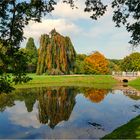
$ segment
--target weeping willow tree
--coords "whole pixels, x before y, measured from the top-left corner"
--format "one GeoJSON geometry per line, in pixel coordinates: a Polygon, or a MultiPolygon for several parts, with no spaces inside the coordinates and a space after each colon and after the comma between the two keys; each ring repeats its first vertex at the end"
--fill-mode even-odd
{"type": "Polygon", "coordinates": [[[42,35],[41,34],[40,43],[40,47],[38,51],[38,60],[37,69],[36,73],[40,75],[40,74],[44,73],[51,74],[69,74],[73,73],[75,64],[76,57],[76,53],[73,46],[71,41],[69,37],[65,37],[56,32],[55,29],[51,31],[49,35],[46,34],[42,35]]]}

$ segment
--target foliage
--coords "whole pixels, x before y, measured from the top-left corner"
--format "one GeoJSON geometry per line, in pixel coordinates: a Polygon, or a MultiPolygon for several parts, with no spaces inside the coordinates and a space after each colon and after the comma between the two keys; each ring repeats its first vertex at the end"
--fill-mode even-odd
{"type": "Polygon", "coordinates": [[[113,71],[120,71],[121,70],[119,66],[114,63],[110,61],[109,62],[109,67],[110,73],[109,71],[110,75],[113,71]]]}
{"type": "Polygon", "coordinates": [[[0,78],[0,95],[2,93],[6,93],[10,92],[14,89],[11,85],[10,75],[9,77],[9,75],[5,75],[3,74],[0,78]]]}
{"type": "MultiPolygon", "coordinates": [[[[3,73],[7,71],[7,66],[8,68],[10,64],[10,69],[12,70],[14,65],[12,65],[15,60],[16,62],[16,57],[14,57],[19,50],[19,46],[21,41],[24,39],[23,32],[24,27],[30,23],[28,22],[32,20],[35,21],[40,22],[42,17],[47,13],[52,12],[50,11],[54,10],[54,6],[57,2],[54,0],[28,0],[30,1],[25,0],[21,1],[15,0],[1,0],[0,3],[0,41],[6,49],[6,53],[3,58],[1,57],[3,60],[2,64],[0,59],[0,63],[6,68],[0,71],[3,73]]],[[[114,11],[113,19],[116,24],[117,28],[118,27],[122,24],[126,26],[126,30],[132,34],[130,43],[135,46],[136,46],[140,44],[140,20],[139,22],[140,16],[140,4],[139,0],[112,0],[112,7],[114,11]],[[134,22],[129,22],[132,21],[134,22]]],[[[103,15],[107,9],[107,5],[104,5],[101,0],[85,0],[85,12],[92,12],[91,18],[96,19],[103,15]]],[[[74,0],[63,0],[63,2],[68,3],[73,8],[75,7],[74,0]]],[[[21,82],[22,79],[23,78],[19,76],[25,75],[25,73],[23,74],[19,74],[18,78],[21,82]]],[[[20,70],[19,73],[21,73],[20,70]]],[[[19,59],[19,54],[18,57],[19,59]]]]}
{"type": "Polygon", "coordinates": [[[25,83],[29,81],[30,80],[32,79],[30,78],[27,76],[26,77],[25,70],[27,66],[27,60],[26,56],[23,52],[19,51],[17,52],[15,52],[13,58],[14,56],[13,60],[15,61],[11,62],[12,66],[11,65],[12,69],[12,75],[14,76],[13,78],[13,82],[15,82],[15,84],[22,83],[22,82],[25,83]]]}
{"type": "Polygon", "coordinates": [[[79,74],[85,74],[85,68],[84,70],[85,65],[84,60],[86,57],[86,55],[84,54],[78,54],[76,55],[76,59],[75,66],[74,73],[79,74]]]}
{"type": "Polygon", "coordinates": [[[111,75],[112,71],[121,71],[120,63],[121,65],[121,60],[113,59],[108,59],[109,63],[109,70],[111,75]]]}
{"type": "Polygon", "coordinates": [[[0,27],[1,25],[0,32],[1,34],[0,41],[2,41],[2,43],[10,44],[10,46],[15,47],[15,46],[17,47],[24,38],[23,35],[23,27],[24,29],[25,25],[28,25],[30,20],[37,21],[39,22],[41,19],[43,15],[41,15],[47,13],[45,12],[50,12],[54,9],[53,6],[53,5],[57,4],[52,0],[47,1],[39,0],[31,0],[29,1],[25,0],[21,1],[13,0],[6,1],[8,0],[2,0],[0,3],[0,27]]]}
{"type": "Polygon", "coordinates": [[[30,37],[28,40],[27,44],[26,45],[26,50],[25,50],[28,56],[28,64],[31,64],[36,65],[37,63],[37,49],[34,43],[34,39],[30,37]]]}
{"type": "Polygon", "coordinates": [[[28,40],[28,41],[25,48],[21,48],[20,51],[24,52],[26,54],[27,60],[27,72],[35,72],[36,70],[37,64],[38,54],[37,49],[34,42],[34,39],[30,37],[28,40]]]}
{"type": "Polygon", "coordinates": [[[46,35],[46,34],[41,36],[40,43],[40,47],[38,53],[38,59],[37,70],[37,74],[41,74],[46,72],[48,74],[53,74],[51,75],[58,74],[70,74],[71,71],[74,71],[74,67],[75,63],[76,53],[69,37],[64,37],[55,31],[55,29],[51,31],[50,35],[46,35]]]}
{"type": "Polygon", "coordinates": [[[134,53],[133,53],[128,56],[127,56],[122,60],[121,65],[122,70],[127,72],[128,71],[139,71],[140,69],[140,53],[136,52],[134,53]]]}
{"type": "Polygon", "coordinates": [[[120,64],[122,60],[123,59],[107,59],[110,61],[119,66],[120,66],[120,64]]]}
{"type": "MultiPolygon", "coordinates": [[[[2,40],[6,43],[14,44],[14,46],[17,46],[23,38],[23,28],[28,24],[30,20],[38,21],[39,22],[44,14],[48,13],[54,10],[54,5],[58,2],[54,0],[32,0],[28,1],[24,0],[23,1],[9,0],[11,1],[2,0],[0,3],[0,25],[2,28],[0,29],[1,35],[0,40],[2,40]]],[[[113,15],[113,21],[116,22],[116,26],[118,27],[122,24],[126,26],[127,31],[132,33],[132,40],[129,42],[134,45],[138,45],[140,42],[140,20],[139,22],[140,16],[139,17],[140,9],[140,4],[139,0],[111,0],[111,5],[113,9],[114,14],[113,15]],[[130,22],[130,18],[132,22],[130,22]]],[[[100,17],[105,13],[107,9],[107,5],[102,2],[102,0],[85,0],[85,7],[84,11],[92,13],[91,18],[96,20],[100,17]]],[[[71,7],[76,7],[74,2],[76,1],[74,0],[61,0],[64,2],[70,4],[71,7]]]]}
{"type": "Polygon", "coordinates": [[[6,93],[10,92],[10,91],[15,88],[12,88],[11,83],[13,83],[14,81],[15,84],[20,83],[24,83],[30,80],[32,78],[30,78],[24,74],[24,72],[26,68],[26,57],[24,53],[20,51],[14,51],[13,54],[14,54],[12,58],[10,57],[12,56],[8,56],[5,54],[9,53],[8,50],[10,49],[5,48],[1,43],[0,48],[0,78],[0,93],[4,93],[4,92],[6,93]],[[7,74],[7,72],[11,72],[13,74],[9,75],[7,74]]]}
{"type": "MultiPolygon", "coordinates": [[[[7,67],[8,69],[10,65],[10,68],[13,72],[15,76],[14,79],[15,83],[22,82],[22,80],[24,80],[23,82],[28,81],[29,79],[25,74],[21,66],[22,63],[23,65],[24,60],[22,60],[23,56],[19,50],[19,46],[21,41],[24,39],[23,34],[23,28],[28,24],[30,20],[39,21],[41,20],[42,16],[43,13],[50,12],[54,9],[52,5],[53,5],[56,3],[52,0],[51,0],[47,2],[41,0],[35,1],[37,0],[26,1],[8,0],[1,0],[0,3],[0,43],[1,41],[3,47],[6,48],[6,53],[0,56],[1,58],[0,62],[5,69],[1,70],[0,78],[2,81],[3,77],[3,73],[7,72],[7,67]]],[[[9,87],[4,87],[7,88],[9,87]]]]}
{"type": "Polygon", "coordinates": [[[84,61],[85,61],[85,72],[88,74],[108,74],[109,72],[109,63],[107,59],[101,54],[98,52],[94,52],[94,53],[87,57],[86,57],[84,61]]]}
{"type": "Polygon", "coordinates": [[[0,45],[0,74],[1,76],[4,72],[5,71],[6,71],[7,66],[4,64],[7,63],[7,58],[6,54],[7,50],[2,44],[1,42],[0,45]]]}
{"type": "Polygon", "coordinates": [[[103,139],[139,139],[140,137],[140,115],[137,116],[137,117],[131,120],[126,124],[116,129],[110,134],[109,134],[102,138],[103,139]]]}

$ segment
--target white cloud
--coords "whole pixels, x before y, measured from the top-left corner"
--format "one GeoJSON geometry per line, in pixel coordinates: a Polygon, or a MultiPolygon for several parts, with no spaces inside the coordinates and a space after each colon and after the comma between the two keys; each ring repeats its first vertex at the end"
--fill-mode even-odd
{"type": "Polygon", "coordinates": [[[70,5],[67,4],[62,2],[62,0],[60,0],[55,7],[55,9],[52,13],[52,15],[60,17],[67,18],[71,20],[86,19],[90,19],[89,16],[90,18],[90,14],[85,12],[84,11],[85,5],[85,1],[81,0],[83,1],[79,0],[80,1],[75,1],[75,5],[79,8],[74,8],[73,10],[70,6],[70,5]]]}
{"type": "MultiPolygon", "coordinates": [[[[73,10],[70,6],[70,5],[67,4],[62,2],[62,0],[60,0],[54,8],[55,8],[53,12],[52,11],[52,16],[55,16],[69,19],[70,20],[77,20],[82,19],[87,20],[91,20],[90,17],[92,15],[92,11],[91,13],[85,12],[84,11],[84,10],[86,6],[85,4],[85,0],[79,0],[75,1],[75,3],[76,7],[79,7],[77,8],[73,8],[73,10]]],[[[112,10],[110,2],[106,2],[106,0],[105,1],[107,5],[108,3],[107,11],[106,11],[104,16],[102,16],[100,20],[103,19],[104,19],[104,17],[110,16],[112,14],[112,10]]]]}
{"type": "MultiPolygon", "coordinates": [[[[89,53],[95,50],[101,51],[104,55],[110,58],[122,58],[127,54],[131,52],[129,48],[128,40],[129,41],[130,40],[130,36],[127,31],[123,28],[116,28],[115,25],[112,20],[113,11],[110,5],[108,7],[107,11],[104,16],[99,19],[96,21],[90,19],[90,14],[84,12],[84,6],[85,8],[84,0],[77,0],[76,3],[79,9],[73,9],[68,5],[64,3],[63,4],[60,0],[56,6],[54,11],[52,12],[52,16],[47,19],[45,17],[42,21],[42,23],[36,23],[32,22],[25,28],[24,32],[24,36],[28,38],[29,37],[33,37],[38,46],[39,39],[41,35],[42,34],[47,33],[47,34],[54,28],[61,34],[70,37],[72,41],[77,52],[78,53],[89,53]]],[[[24,47],[27,40],[23,42],[24,46],[24,47]]],[[[109,0],[104,0],[105,2],[109,2],[109,0]]]]}
{"type": "Polygon", "coordinates": [[[58,32],[63,34],[64,33],[71,34],[75,34],[79,32],[80,30],[80,28],[75,25],[75,24],[64,19],[43,19],[41,23],[31,22],[30,23],[25,29],[24,32],[24,36],[28,38],[29,37],[33,37],[37,40],[38,40],[41,34],[48,33],[53,29],[55,28],[58,32]]]}
{"type": "Polygon", "coordinates": [[[20,102],[16,101],[15,104],[17,103],[17,105],[16,105],[11,108],[7,108],[6,110],[7,114],[8,112],[10,116],[10,120],[13,121],[11,122],[17,125],[20,125],[24,127],[28,127],[39,128],[41,125],[37,117],[38,111],[37,106],[36,108],[37,104],[34,105],[33,111],[29,113],[26,108],[24,102],[20,102]]]}

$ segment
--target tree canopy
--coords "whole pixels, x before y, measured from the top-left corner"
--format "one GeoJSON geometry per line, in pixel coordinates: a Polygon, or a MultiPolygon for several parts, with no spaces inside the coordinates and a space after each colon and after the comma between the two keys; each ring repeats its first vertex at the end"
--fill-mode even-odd
{"type": "Polygon", "coordinates": [[[69,74],[74,71],[75,60],[76,58],[76,53],[74,49],[73,45],[69,37],[65,37],[61,35],[57,32],[56,33],[55,29],[51,31],[50,36],[46,34],[42,35],[41,36],[40,43],[40,47],[38,53],[38,59],[37,70],[37,74],[47,73],[48,74],[69,74]]]}
{"type": "MultiPolygon", "coordinates": [[[[23,34],[23,28],[28,24],[30,20],[34,20],[35,21],[40,22],[43,15],[44,14],[48,13],[54,10],[54,5],[58,3],[57,2],[56,0],[28,0],[30,1],[24,0],[20,1],[16,0],[2,0],[0,3],[0,31],[1,35],[0,37],[0,41],[2,41],[9,44],[9,43],[15,46],[19,45],[22,40],[24,39],[23,34]]],[[[134,45],[139,45],[140,41],[140,1],[138,0],[111,0],[111,5],[113,9],[113,20],[116,24],[117,27],[120,27],[121,24],[125,25],[128,32],[132,32],[130,33],[132,34],[130,43],[134,45]]],[[[103,0],[85,0],[85,7],[84,11],[86,12],[90,12],[91,14],[91,18],[96,20],[100,17],[103,16],[106,11],[109,4],[105,4],[104,5],[103,0]]],[[[75,2],[77,0],[62,0],[62,2],[69,4],[72,8],[76,7],[75,2]]]]}
{"type": "Polygon", "coordinates": [[[134,53],[133,53],[128,56],[127,56],[122,60],[121,65],[122,70],[127,72],[128,71],[140,71],[140,53],[136,52],[134,53]]]}
{"type": "Polygon", "coordinates": [[[91,56],[86,57],[84,61],[85,61],[85,72],[88,74],[105,74],[109,73],[109,63],[107,59],[100,53],[99,52],[95,52],[90,55],[91,56]]]}
{"type": "Polygon", "coordinates": [[[84,70],[85,65],[84,60],[86,57],[86,55],[84,54],[77,54],[76,57],[75,70],[73,71],[77,74],[85,74],[85,68],[84,70]]]}
{"type": "Polygon", "coordinates": [[[27,63],[28,67],[27,65],[27,71],[30,72],[35,72],[36,70],[37,65],[38,53],[37,49],[35,45],[34,40],[31,36],[28,40],[27,44],[26,45],[24,53],[25,52],[27,56],[27,63]]]}

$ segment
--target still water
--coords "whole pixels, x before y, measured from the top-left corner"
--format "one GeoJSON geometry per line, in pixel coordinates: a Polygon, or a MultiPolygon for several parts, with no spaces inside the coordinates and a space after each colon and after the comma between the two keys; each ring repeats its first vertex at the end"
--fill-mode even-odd
{"type": "Polygon", "coordinates": [[[17,90],[10,94],[6,95],[0,95],[0,138],[27,138],[31,139],[36,138],[76,138],[101,138],[115,129],[122,125],[126,123],[133,118],[140,114],[140,96],[137,96],[137,93],[131,93],[127,91],[115,90],[97,89],[91,88],[63,87],[49,87],[47,88],[39,88],[25,89],[17,90]]]}

